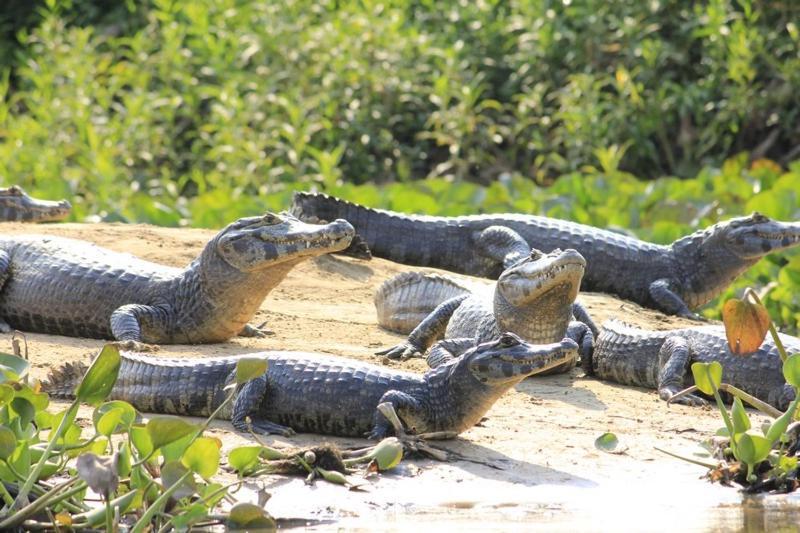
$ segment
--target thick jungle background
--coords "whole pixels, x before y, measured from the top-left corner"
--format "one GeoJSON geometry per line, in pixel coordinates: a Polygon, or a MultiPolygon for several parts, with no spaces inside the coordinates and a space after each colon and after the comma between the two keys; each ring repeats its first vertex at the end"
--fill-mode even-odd
{"type": "MultiPolygon", "coordinates": [[[[317,189],[368,205],[418,213],[451,215],[482,212],[519,212],[553,216],[625,231],[661,244],[720,220],[757,210],[776,219],[800,219],[800,33],[800,4],[787,1],[713,0],[692,3],[679,0],[438,1],[251,1],[8,0],[0,16],[0,181],[19,184],[38,197],[71,199],[74,220],[127,221],[218,228],[236,217],[286,208],[295,189],[317,189]]],[[[790,332],[800,325],[800,253],[768,257],[747,273],[718,303],[745,286],[778,282],[766,299],[772,315],[790,332]]]]}

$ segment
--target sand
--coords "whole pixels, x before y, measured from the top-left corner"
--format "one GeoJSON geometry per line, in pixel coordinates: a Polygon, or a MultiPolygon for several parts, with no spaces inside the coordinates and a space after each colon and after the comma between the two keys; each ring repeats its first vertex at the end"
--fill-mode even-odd
{"type": "MultiPolygon", "coordinates": [[[[324,527],[373,528],[419,527],[420,523],[472,528],[571,530],[658,530],[678,528],[732,530],[752,528],[796,527],[799,499],[791,497],[745,498],[735,489],[713,485],[701,478],[704,468],[663,455],[655,446],[688,455],[723,423],[711,408],[668,406],[651,390],[625,387],[588,378],[577,368],[571,374],[528,379],[498,401],[479,425],[440,447],[457,452],[464,459],[443,463],[421,459],[405,461],[399,470],[369,481],[364,491],[356,492],[322,482],[310,488],[298,479],[271,477],[251,481],[239,497],[254,497],[248,490],[263,486],[273,495],[265,508],[277,517],[324,527]],[[596,449],[593,441],[607,430],[616,433],[625,452],[613,455],[596,449]]],[[[423,360],[392,362],[372,355],[378,348],[396,344],[402,337],[377,328],[372,300],[373,291],[385,278],[412,268],[382,260],[363,261],[336,256],[327,256],[302,263],[267,297],[252,324],[265,323],[274,334],[265,338],[238,338],[218,345],[162,346],[160,355],[198,357],[280,349],[327,352],[422,373],[427,368],[423,360]]],[[[78,238],[162,264],[184,267],[197,255],[215,231],[118,224],[85,224],[27,225],[4,222],[1,227],[6,234],[37,233],[78,238]]],[[[28,333],[27,337],[34,376],[44,379],[48,369],[63,362],[84,359],[97,352],[104,341],[28,333]]],[[[598,324],[613,316],[650,328],[667,329],[688,323],[602,294],[583,294],[580,298],[598,324]]],[[[217,422],[210,431],[224,442],[224,450],[248,442],[249,437],[233,432],[228,422],[217,422]]],[[[368,442],[301,435],[291,439],[266,437],[273,444],[305,444],[328,439],[344,445],[368,442]]],[[[0,335],[0,350],[10,350],[10,335],[0,335]]]]}

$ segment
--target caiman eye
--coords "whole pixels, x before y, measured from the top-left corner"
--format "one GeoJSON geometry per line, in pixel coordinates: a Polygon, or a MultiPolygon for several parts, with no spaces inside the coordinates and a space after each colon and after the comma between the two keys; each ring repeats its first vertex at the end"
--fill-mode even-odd
{"type": "Polygon", "coordinates": [[[543,257],[545,255],[540,250],[536,249],[531,249],[530,256],[531,260],[537,260],[543,257]]]}
{"type": "Polygon", "coordinates": [[[262,223],[269,225],[273,225],[280,224],[282,221],[281,217],[273,213],[266,213],[262,218],[262,223]]]}
{"type": "Polygon", "coordinates": [[[24,192],[20,187],[16,185],[13,185],[9,187],[4,191],[6,195],[13,196],[21,196],[25,193],[24,192]]]}
{"type": "Polygon", "coordinates": [[[499,340],[500,347],[512,347],[518,345],[519,343],[518,339],[514,336],[509,334],[502,334],[499,340]]]}
{"type": "Polygon", "coordinates": [[[766,216],[758,212],[753,212],[751,216],[753,222],[759,223],[768,222],[769,220],[770,219],[766,216]]]}

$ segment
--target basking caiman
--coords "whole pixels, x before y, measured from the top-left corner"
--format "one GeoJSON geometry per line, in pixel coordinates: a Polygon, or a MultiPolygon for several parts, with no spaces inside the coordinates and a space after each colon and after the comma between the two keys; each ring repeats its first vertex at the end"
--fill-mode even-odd
{"type": "MultiPolygon", "coordinates": [[[[575,358],[577,345],[570,340],[548,345],[531,345],[512,334],[504,334],[498,339],[472,348],[462,356],[424,374],[398,371],[345,358],[298,352],[264,352],[239,357],[262,357],[267,359],[268,369],[264,375],[245,384],[238,391],[231,408],[224,409],[221,418],[230,419],[237,430],[248,430],[247,416],[255,431],[290,435],[297,431],[345,436],[383,438],[392,428],[376,408],[379,403],[390,402],[406,427],[419,433],[439,431],[460,433],[476,424],[502,394],[528,376],[575,358]]],[[[184,415],[207,416],[219,406],[226,394],[223,387],[232,380],[238,357],[191,359],[164,359],[124,353],[118,379],[110,398],[124,400],[143,411],[184,415]]],[[[85,366],[69,364],[53,372],[42,388],[53,397],[72,398],[85,366]]]]}
{"type": "MultiPolygon", "coordinates": [[[[446,299],[434,302],[435,309],[414,328],[406,342],[377,353],[392,358],[421,357],[426,350],[433,345],[427,357],[428,365],[434,367],[476,345],[497,337],[502,331],[509,331],[534,344],[552,343],[569,336],[581,346],[581,355],[590,356],[593,343],[593,333],[587,324],[577,321],[573,313],[574,306],[578,306],[582,317],[588,316],[575,302],[586,264],[582,256],[574,250],[556,250],[546,255],[534,249],[529,256],[503,271],[494,287],[483,290],[471,291],[445,277],[434,274],[404,273],[388,280],[376,291],[375,300],[379,324],[391,328],[403,323],[415,307],[431,309],[430,297],[446,299]],[[453,294],[450,298],[444,297],[448,289],[453,294]],[[435,340],[445,338],[434,345],[435,340]]],[[[565,371],[575,365],[573,361],[558,370],[565,371]]]]}
{"type": "Polygon", "coordinates": [[[581,290],[611,293],[670,314],[698,318],[691,310],[706,304],[726,289],[734,279],[768,253],[800,245],[800,224],[773,221],[758,213],[722,222],[677,240],[670,245],[656,245],[617,233],[573,222],[533,215],[507,214],[448,217],[418,216],[368,208],[322,194],[296,192],[291,212],[302,219],[332,220],[339,217],[350,221],[375,256],[413,265],[434,267],[477,276],[497,278],[502,271],[535,248],[545,251],[573,248],[583,255],[588,264],[581,290]]]}
{"type": "MultiPolygon", "coordinates": [[[[756,352],[746,356],[731,354],[723,326],[707,326],[661,331],[643,330],[616,320],[608,320],[601,327],[591,359],[582,360],[583,369],[599,378],[624,384],[657,389],[661,398],[667,401],[679,391],[693,384],[690,367],[692,363],[718,361],[723,367],[722,381],[733,385],[783,411],[794,398],[794,389],[786,383],[782,371],[782,362],[775,346],[769,337],[756,352]]],[[[800,352],[800,339],[781,334],[780,338],[789,354],[800,352]]],[[[703,399],[692,394],[676,400],[682,403],[692,404],[705,403],[703,399]]]]}
{"type": "Polygon", "coordinates": [[[68,217],[72,206],[67,200],[55,201],[41,200],[30,197],[21,187],[15,185],[7,188],[0,188],[0,221],[41,222],[58,221],[68,217]]]}
{"type": "Polygon", "coordinates": [[[83,241],[47,236],[0,237],[0,316],[3,328],[75,336],[116,339],[129,342],[132,349],[143,348],[142,343],[206,343],[223,341],[239,333],[255,335],[259,332],[247,324],[265,297],[295,265],[307,258],[346,248],[353,235],[353,227],[343,219],[324,226],[303,223],[292,216],[269,214],[263,216],[242,218],[226,227],[209,242],[199,257],[183,270],[141,260],[130,255],[114,252],[83,241]]]}

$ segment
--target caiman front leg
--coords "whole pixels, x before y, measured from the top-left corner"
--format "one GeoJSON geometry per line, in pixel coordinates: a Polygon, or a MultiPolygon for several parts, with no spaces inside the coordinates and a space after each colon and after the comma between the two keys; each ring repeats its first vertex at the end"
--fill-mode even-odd
{"type": "Polygon", "coordinates": [[[655,303],[658,309],[666,313],[698,321],[706,321],[705,318],[691,311],[683,300],[673,289],[671,282],[667,279],[662,278],[651,283],[649,287],[649,292],[650,296],[655,303]]]}
{"type": "Polygon", "coordinates": [[[263,338],[276,334],[270,330],[264,329],[266,321],[258,326],[254,326],[250,324],[246,324],[242,330],[237,335],[243,337],[259,338],[263,338]]]}
{"type": "Polygon", "coordinates": [[[453,338],[442,340],[434,344],[431,348],[425,360],[431,368],[435,368],[445,363],[458,357],[468,350],[476,345],[476,340],[473,338],[453,338]]]}
{"type": "MultiPolygon", "coordinates": [[[[595,337],[590,327],[582,321],[573,320],[568,324],[565,337],[573,340],[578,344],[581,366],[587,374],[591,373],[593,352],[595,341],[595,337]]],[[[577,361],[573,360],[572,361],[559,366],[554,369],[559,372],[565,372],[575,367],[577,361]]]]}
{"type": "MultiPolygon", "coordinates": [[[[390,390],[385,392],[378,403],[388,402],[392,405],[399,416],[401,415],[401,410],[408,411],[408,410],[421,412],[423,408],[421,404],[418,400],[406,393],[395,390],[390,390]]],[[[373,429],[367,434],[367,438],[376,440],[380,440],[387,436],[389,431],[392,426],[383,414],[376,408],[373,418],[373,429]]],[[[408,430],[414,429],[412,428],[405,428],[408,430]]]]}
{"type": "Polygon", "coordinates": [[[159,349],[156,345],[144,343],[142,337],[142,325],[148,331],[161,332],[165,336],[172,314],[172,309],[167,305],[153,305],[129,304],[117,308],[112,314],[110,318],[111,331],[114,338],[121,342],[122,348],[134,351],[151,351],[159,349]]]}
{"type": "Polygon", "coordinates": [[[584,323],[591,331],[594,337],[597,337],[599,334],[599,330],[595,323],[590,316],[585,306],[577,301],[572,304],[572,312],[574,317],[576,321],[584,323]]]}
{"type": "Polygon", "coordinates": [[[253,432],[264,434],[276,434],[287,437],[292,436],[296,433],[292,428],[272,422],[257,416],[258,410],[266,394],[267,388],[267,381],[265,376],[259,376],[242,385],[234,401],[231,422],[235,429],[242,432],[248,432],[252,428],[253,432]]]}
{"type": "MultiPolygon", "coordinates": [[[[10,255],[5,251],[0,249],[0,291],[9,277],[10,255]]],[[[13,329],[4,319],[0,317],[0,333],[9,333],[13,331],[13,329]]]]}
{"type": "Polygon", "coordinates": [[[475,239],[475,247],[476,253],[495,261],[504,269],[508,268],[523,259],[529,256],[531,252],[531,248],[525,239],[520,236],[516,231],[504,226],[489,226],[480,232],[475,239]]]}
{"type": "MultiPolygon", "coordinates": [[[[661,399],[667,401],[684,388],[684,378],[690,370],[691,358],[691,349],[686,339],[674,334],[666,339],[659,352],[659,363],[660,371],[658,379],[658,392],[661,399]]],[[[675,402],[687,405],[706,405],[707,401],[694,394],[686,394],[675,402]]]]}
{"type": "Polygon", "coordinates": [[[465,294],[447,300],[436,307],[409,335],[406,342],[375,353],[379,355],[384,355],[392,359],[406,359],[412,357],[420,357],[438,339],[442,338],[446,330],[449,320],[464,300],[468,298],[470,294],[465,294]]]}

